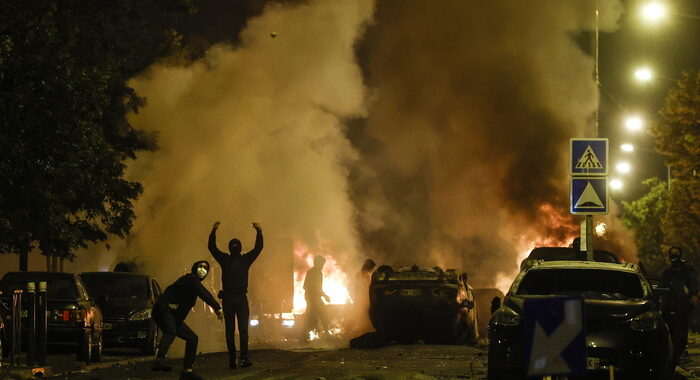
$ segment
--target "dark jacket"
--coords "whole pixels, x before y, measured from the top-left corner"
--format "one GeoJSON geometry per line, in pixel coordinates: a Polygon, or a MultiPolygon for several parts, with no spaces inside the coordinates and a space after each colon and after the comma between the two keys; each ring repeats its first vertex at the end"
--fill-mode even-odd
{"type": "Polygon", "coordinates": [[[208,248],[212,255],[220,265],[222,270],[222,283],[224,296],[238,294],[246,294],[248,289],[248,272],[251,265],[257,258],[261,252],[263,247],[263,237],[260,231],[257,232],[254,248],[245,254],[241,255],[232,255],[222,252],[217,248],[215,230],[212,230],[209,237],[208,244],[208,248]]]}
{"type": "Polygon", "coordinates": [[[673,261],[670,268],[664,271],[662,279],[664,286],[670,288],[670,299],[672,303],[682,302],[686,304],[692,295],[697,295],[698,291],[697,278],[697,273],[693,267],[681,259],[673,261]]]}
{"type": "Polygon", "coordinates": [[[204,279],[199,279],[195,273],[197,266],[203,262],[209,264],[206,260],[202,260],[194,263],[190,273],[182,276],[172,284],[168,286],[158,299],[157,302],[161,303],[173,310],[173,314],[178,321],[184,321],[191,308],[194,306],[198,297],[200,298],[215,310],[220,310],[221,306],[207,289],[200,282],[204,279]]]}

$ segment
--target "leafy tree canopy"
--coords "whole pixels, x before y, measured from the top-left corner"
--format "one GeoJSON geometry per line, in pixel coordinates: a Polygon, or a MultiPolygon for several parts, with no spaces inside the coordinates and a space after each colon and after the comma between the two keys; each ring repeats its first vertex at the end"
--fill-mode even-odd
{"type": "Polygon", "coordinates": [[[125,159],[134,158],[136,151],[155,148],[155,139],[131,127],[125,118],[128,112],[137,112],[145,101],[126,85],[126,80],[146,68],[155,60],[171,53],[178,46],[179,36],[169,27],[175,14],[193,10],[189,0],[6,0],[0,15],[0,220],[0,252],[25,253],[36,247],[44,254],[70,257],[72,249],[106,239],[108,233],[123,236],[130,230],[134,216],[132,204],[142,191],[141,184],[124,180],[125,159]]]}
{"type": "Polygon", "coordinates": [[[662,226],[667,246],[675,245],[684,248],[686,255],[696,266],[700,266],[700,217],[700,173],[698,173],[700,161],[700,70],[691,70],[683,73],[683,79],[678,82],[676,87],[669,91],[660,113],[660,120],[652,128],[652,133],[656,139],[656,149],[671,166],[671,189],[668,200],[666,213],[664,216],[662,226]]]}

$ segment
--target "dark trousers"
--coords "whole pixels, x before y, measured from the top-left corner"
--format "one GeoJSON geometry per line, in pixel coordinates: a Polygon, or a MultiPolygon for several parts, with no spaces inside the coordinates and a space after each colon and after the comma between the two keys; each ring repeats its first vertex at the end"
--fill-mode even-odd
{"type": "Polygon", "coordinates": [[[317,296],[305,295],[307,306],[305,314],[305,327],[303,331],[304,336],[302,338],[305,340],[309,340],[309,331],[319,328],[323,329],[319,333],[319,335],[327,331],[328,331],[328,321],[325,312],[325,305],[322,300],[321,296],[317,296]]]}
{"type": "Polygon", "coordinates": [[[182,321],[176,320],[171,310],[167,305],[156,302],[153,309],[152,316],[157,326],[162,330],[163,334],[160,341],[157,353],[157,359],[164,359],[173,341],[176,336],[186,341],[185,354],[183,361],[183,369],[191,369],[194,363],[198,342],[198,336],[182,321]]]}
{"type": "Polygon", "coordinates": [[[246,294],[236,294],[228,295],[224,294],[222,301],[225,323],[225,331],[227,347],[230,361],[234,362],[236,357],[235,332],[237,318],[238,322],[238,327],[240,339],[240,356],[247,359],[248,355],[248,342],[249,338],[248,331],[250,311],[246,294]]]}
{"type": "Polygon", "coordinates": [[[682,299],[677,301],[667,313],[665,313],[665,318],[668,325],[673,347],[673,360],[675,364],[678,364],[681,354],[686,350],[688,337],[690,313],[692,309],[690,308],[689,300],[682,299]]]}

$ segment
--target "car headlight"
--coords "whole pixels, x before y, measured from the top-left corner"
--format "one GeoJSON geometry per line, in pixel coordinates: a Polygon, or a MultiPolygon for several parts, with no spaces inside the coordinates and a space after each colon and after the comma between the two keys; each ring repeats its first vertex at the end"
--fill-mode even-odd
{"type": "Polygon", "coordinates": [[[495,313],[493,317],[493,324],[500,326],[515,326],[520,324],[520,316],[511,310],[507,309],[506,310],[502,310],[495,313]]]}
{"type": "Polygon", "coordinates": [[[637,331],[653,331],[658,329],[659,323],[658,319],[655,314],[649,313],[644,313],[630,320],[629,323],[631,329],[637,331]]]}
{"type": "Polygon", "coordinates": [[[137,321],[146,320],[150,318],[151,316],[151,309],[146,309],[139,311],[131,315],[129,318],[130,321],[137,321]]]}

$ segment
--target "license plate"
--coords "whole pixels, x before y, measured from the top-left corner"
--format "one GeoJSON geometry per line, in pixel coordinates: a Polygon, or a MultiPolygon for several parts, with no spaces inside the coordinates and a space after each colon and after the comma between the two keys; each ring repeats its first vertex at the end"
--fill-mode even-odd
{"type": "Polygon", "coordinates": [[[422,295],[422,291],[419,289],[401,289],[400,291],[400,295],[405,296],[418,296],[422,295]]]}
{"type": "Polygon", "coordinates": [[[600,358],[594,357],[587,357],[587,369],[590,370],[596,370],[601,368],[600,363],[600,358]]]}

